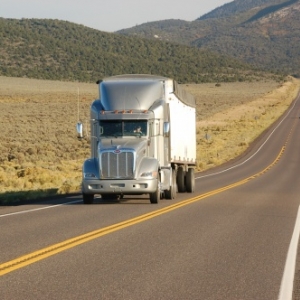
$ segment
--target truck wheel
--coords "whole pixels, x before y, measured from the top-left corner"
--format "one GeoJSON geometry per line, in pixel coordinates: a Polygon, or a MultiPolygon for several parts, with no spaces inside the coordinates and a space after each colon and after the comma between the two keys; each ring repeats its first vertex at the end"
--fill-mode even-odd
{"type": "Polygon", "coordinates": [[[186,191],[185,182],[185,172],[182,166],[179,166],[177,170],[177,180],[178,192],[182,193],[186,191]]]}
{"type": "Polygon", "coordinates": [[[188,193],[193,193],[195,188],[195,181],[194,168],[189,168],[187,173],[186,174],[186,188],[188,193]]]}
{"type": "Polygon", "coordinates": [[[175,199],[176,197],[177,190],[176,177],[176,173],[174,169],[172,169],[172,180],[171,185],[169,190],[165,190],[165,198],[168,199],[175,199]]]}
{"type": "Polygon", "coordinates": [[[160,202],[160,195],[159,182],[157,179],[157,187],[156,191],[155,191],[152,193],[150,193],[150,200],[151,204],[156,204],[160,202]]]}
{"type": "Polygon", "coordinates": [[[94,195],[92,194],[82,194],[83,198],[83,203],[86,204],[92,204],[94,200],[94,195]]]}

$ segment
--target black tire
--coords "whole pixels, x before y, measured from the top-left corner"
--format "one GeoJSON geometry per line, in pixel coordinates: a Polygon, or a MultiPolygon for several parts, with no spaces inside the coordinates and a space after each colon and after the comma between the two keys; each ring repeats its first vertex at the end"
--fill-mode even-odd
{"type": "Polygon", "coordinates": [[[178,192],[182,193],[186,191],[185,180],[185,173],[186,173],[183,168],[182,166],[179,166],[177,170],[177,182],[178,192]]]}
{"type": "Polygon", "coordinates": [[[195,189],[195,181],[194,168],[189,168],[187,173],[186,174],[186,189],[188,193],[193,193],[195,189]]]}
{"type": "Polygon", "coordinates": [[[94,198],[94,194],[83,194],[85,193],[82,194],[83,198],[83,203],[86,204],[93,204],[94,198]]]}
{"type": "Polygon", "coordinates": [[[176,177],[176,173],[174,169],[172,169],[172,182],[169,190],[165,190],[165,198],[168,199],[174,199],[176,198],[177,188],[176,177]]]}
{"type": "Polygon", "coordinates": [[[151,204],[158,204],[160,201],[160,195],[159,182],[157,179],[157,186],[156,191],[153,191],[155,192],[149,194],[150,196],[150,200],[151,204]]]}

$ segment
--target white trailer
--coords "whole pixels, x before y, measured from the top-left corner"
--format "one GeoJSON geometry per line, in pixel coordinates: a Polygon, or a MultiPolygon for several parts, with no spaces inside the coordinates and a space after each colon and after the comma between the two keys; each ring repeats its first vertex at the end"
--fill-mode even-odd
{"type": "Polygon", "coordinates": [[[174,199],[177,192],[193,192],[195,183],[194,174],[196,163],[196,109],[194,97],[185,91],[174,80],[165,77],[149,75],[120,75],[107,78],[98,82],[99,86],[100,97],[91,104],[91,157],[84,162],[83,167],[82,192],[84,203],[89,204],[93,203],[94,195],[99,193],[103,198],[122,197],[126,195],[134,195],[149,194],[151,203],[158,203],[162,197],[169,199],[174,199]]]}

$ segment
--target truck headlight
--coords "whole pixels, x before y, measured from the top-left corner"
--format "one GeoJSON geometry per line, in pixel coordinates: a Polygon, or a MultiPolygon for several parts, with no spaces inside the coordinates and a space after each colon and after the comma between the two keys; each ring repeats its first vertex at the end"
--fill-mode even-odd
{"type": "Polygon", "coordinates": [[[148,171],[150,172],[145,172],[141,174],[141,177],[156,178],[157,176],[157,171],[148,171]]]}
{"type": "Polygon", "coordinates": [[[83,173],[84,180],[85,179],[96,179],[96,175],[93,173],[83,173]]]}

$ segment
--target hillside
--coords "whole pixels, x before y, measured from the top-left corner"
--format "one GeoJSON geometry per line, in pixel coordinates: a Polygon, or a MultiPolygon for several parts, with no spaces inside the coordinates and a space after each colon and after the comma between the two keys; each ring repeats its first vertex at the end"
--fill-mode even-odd
{"type": "Polygon", "coordinates": [[[199,20],[203,20],[213,18],[220,18],[229,17],[237,14],[242,13],[253,10],[258,10],[260,16],[274,12],[282,8],[295,3],[299,0],[236,0],[217,8],[206,14],[200,17],[199,20]]]}
{"type": "Polygon", "coordinates": [[[300,16],[300,1],[294,0],[236,0],[220,7],[203,16],[192,22],[188,22],[179,20],[167,20],[156,22],[147,23],[117,32],[127,36],[136,36],[149,39],[158,39],[162,41],[166,40],[172,42],[195,46],[201,49],[211,50],[215,52],[237,58],[247,63],[277,72],[283,72],[297,76],[300,76],[300,55],[299,48],[300,26],[299,18],[300,16]]]}
{"type": "Polygon", "coordinates": [[[127,37],[117,34],[103,32],[69,22],[56,20],[24,19],[20,20],[0,18],[0,75],[15,77],[24,77],[46,79],[79,81],[84,82],[93,82],[104,77],[125,73],[137,73],[158,74],[176,79],[179,83],[190,82],[198,83],[203,82],[230,81],[238,81],[251,80],[265,76],[256,69],[235,59],[206,50],[199,49],[193,47],[162,41],[142,39],[135,37],[127,37]]]}

